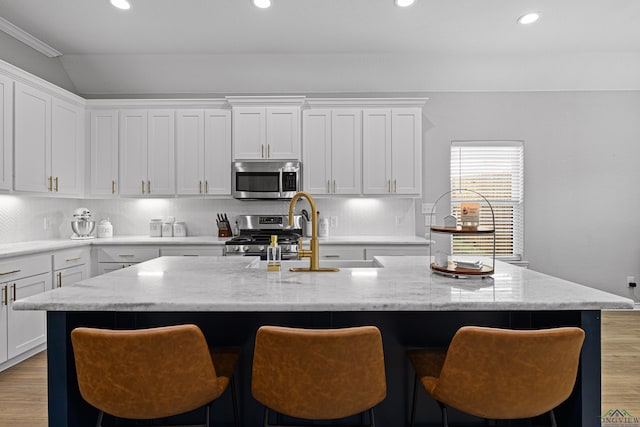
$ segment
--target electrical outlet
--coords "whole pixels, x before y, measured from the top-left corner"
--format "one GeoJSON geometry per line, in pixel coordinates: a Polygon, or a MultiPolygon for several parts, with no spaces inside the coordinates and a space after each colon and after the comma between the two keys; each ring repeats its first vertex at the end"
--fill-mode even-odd
{"type": "Polygon", "coordinates": [[[50,218],[46,217],[44,217],[43,225],[44,229],[45,230],[49,230],[51,227],[51,223],[50,218]]]}
{"type": "Polygon", "coordinates": [[[330,216],[330,225],[332,228],[336,228],[338,225],[338,217],[336,216],[330,216]]]}
{"type": "MultiPolygon", "coordinates": [[[[434,206],[434,203],[422,203],[421,208],[421,213],[424,214],[430,214],[434,206]]],[[[436,211],[432,212],[435,213],[435,212],[436,211]]]]}
{"type": "Polygon", "coordinates": [[[404,217],[402,216],[396,216],[395,218],[395,222],[397,226],[402,225],[404,221],[404,217]]]}
{"type": "Polygon", "coordinates": [[[425,216],[424,214],[425,221],[424,223],[425,227],[430,227],[435,220],[435,214],[431,215],[432,214],[426,214],[425,216]]]}
{"type": "Polygon", "coordinates": [[[627,283],[628,287],[634,288],[636,287],[636,283],[635,278],[634,276],[627,276],[627,283]]]}

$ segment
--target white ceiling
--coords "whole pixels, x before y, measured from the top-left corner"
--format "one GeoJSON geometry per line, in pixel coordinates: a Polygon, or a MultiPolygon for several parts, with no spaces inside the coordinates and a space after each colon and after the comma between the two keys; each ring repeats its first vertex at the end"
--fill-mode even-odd
{"type": "MultiPolygon", "coordinates": [[[[350,55],[435,58],[456,56],[460,64],[461,58],[559,56],[612,55],[640,57],[640,0],[417,0],[413,6],[404,9],[394,6],[393,0],[274,0],[271,9],[261,10],[253,7],[248,0],[130,0],[132,7],[129,11],[121,11],[112,7],[107,0],[0,0],[0,16],[61,52],[63,65],[81,93],[103,93],[137,90],[105,81],[106,75],[92,83],[89,74],[110,63],[117,63],[121,69],[152,74],[162,59],[174,61],[184,58],[188,63],[201,58],[253,58],[247,65],[256,66],[256,54],[272,58],[297,57],[335,58],[350,55]],[[526,27],[516,25],[517,16],[532,10],[539,10],[543,15],[539,23],[526,27]],[[144,68],[140,58],[154,58],[144,68]]],[[[200,87],[192,82],[184,87],[185,92],[220,89],[213,87],[200,87]]],[[[214,69],[216,60],[199,62],[205,68],[214,69]]],[[[158,87],[141,88],[141,92],[164,92],[158,87]]]]}

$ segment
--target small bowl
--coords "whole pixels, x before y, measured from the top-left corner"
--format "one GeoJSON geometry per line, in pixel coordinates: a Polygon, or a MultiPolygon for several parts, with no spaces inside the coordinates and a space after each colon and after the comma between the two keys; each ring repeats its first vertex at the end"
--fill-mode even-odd
{"type": "Polygon", "coordinates": [[[71,221],[71,227],[74,233],[80,237],[89,236],[93,231],[95,227],[95,221],[71,221]]]}

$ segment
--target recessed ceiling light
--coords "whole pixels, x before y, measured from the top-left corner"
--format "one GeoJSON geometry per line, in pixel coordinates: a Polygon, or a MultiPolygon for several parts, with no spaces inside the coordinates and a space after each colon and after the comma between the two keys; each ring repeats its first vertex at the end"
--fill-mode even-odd
{"type": "Polygon", "coordinates": [[[407,7],[412,5],[415,1],[416,0],[394,0],[395,4],[400,7],[407,7]]]}
{"type": "Polygon", "coordinates": [[[110,3],[115,7],[121,9],[126,10],[130,9],[131,6],[127,0],[110,0],[110,3]]]}
{"type": "Polygon", "coordinates": [[[252,3],[257,7],[263,9],[269,8],[271,5],[271,0],[252,0],[252,3]]]}
{"type": "Polygon", "coordinates": [[[522,15],[517,20],[518,25],[519,24],[526,25],[531,24],[537,21],[540,17],[540,13],[536,12],[533,12],[522,15]]]}

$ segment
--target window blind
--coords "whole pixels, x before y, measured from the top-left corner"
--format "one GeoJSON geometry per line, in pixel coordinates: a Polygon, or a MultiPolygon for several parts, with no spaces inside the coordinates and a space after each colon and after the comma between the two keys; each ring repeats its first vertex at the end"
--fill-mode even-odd
{"type": "MultiPolygon", "coordinates": [[[[451,145],[451,198],[452,214],[460,221],[460,202],[476,202],[481,203],[480,226],[492,226],[491,211],[483,198],[473,192],[479,193],[487,199],[493,208],[496,230],[496,256],[505,259],[522,259],[524,243],[523,226],[524,215],[523,154],[523,141],[453,141],[451,145]],[[462,189],[472,191],[458,191],[462,189]]],[[[492,255],[493,245],[493,236],[463,235],[455,235],[452,239],[452,254],[475,254],[492,255]]]]}

